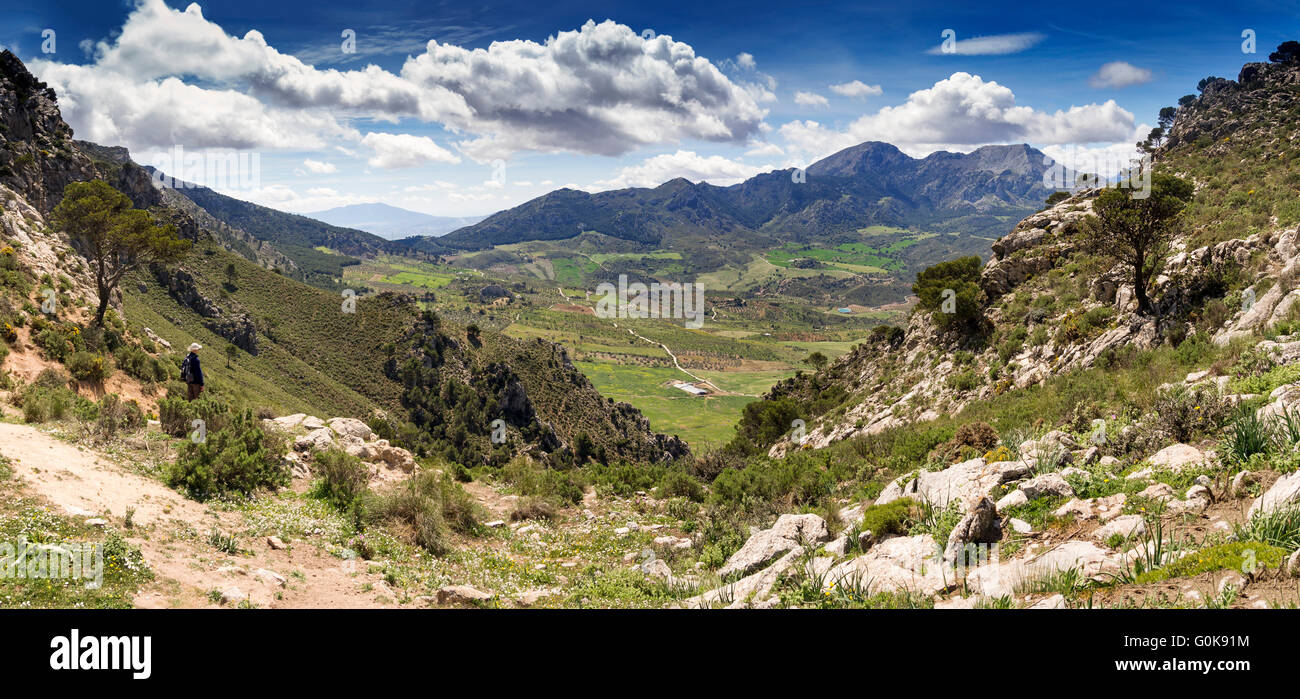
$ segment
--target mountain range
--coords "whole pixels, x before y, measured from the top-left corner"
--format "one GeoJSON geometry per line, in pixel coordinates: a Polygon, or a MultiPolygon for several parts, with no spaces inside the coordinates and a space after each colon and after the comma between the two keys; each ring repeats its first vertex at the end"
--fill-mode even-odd
{"type": "Polygon", "coordinates": [[[480,216],[464,217],[434,216],[377,202],[341,206],[305,214],[310,217],[337,226],[358,229],[392,240],[414,236],[440,236],[455,230],[478,223],[485,217],[480,216]]]}
{"type": "Polygon", "coordinates": [[[430,241],[424,238],[402,241],[414,247],[474,250],[523,241],[565,239],[591,230],[630,242],[660,247],[713,243],[770,245],[850,232],[875,225],[997,237],[1013,221],[1040,207],[1050,192],[1043,184],[1043,174],[1052,164],[1043,153],[1025,144],[985,146],[970,153],[937,152],[923,158],[913,158],[886,142],[866,142],[817,161],[807,168],[772,171],[726,187],[674,179],[654,188],[631,188],[594,193],[562,188],[430,241]]]}

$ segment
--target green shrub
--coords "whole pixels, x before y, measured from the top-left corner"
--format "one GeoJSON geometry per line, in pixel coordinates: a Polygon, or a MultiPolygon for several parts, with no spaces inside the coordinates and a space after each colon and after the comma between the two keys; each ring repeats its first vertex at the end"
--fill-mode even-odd
{"type": "Polygon", "coordinates": [[[42,349],[46,357],[61,362],[65,362],[76,353],[86,349],[85,341],[80,328],[75,325],[46,321],[43,317],[38,316],[33,324],[33,328],[36,332],[34,338],[36,345],[42,349]]]}
{"type": "Polygon", "coordinates": [[[919,297],[918,308],[930,312],[937,325],[943,328],[956,327],[975,329],[982,318],[982,314],[987,301],[979,285],[982,262],[978,256],[969,256],[934,265],[920,272],[913,286],[913,293],[919,297]]]}
{"type": "Polygon", "coordinates": [[[200,500],[224,494],[251,494],[262,489],[272,489],[289,484],[289,471],[281,461],[285,450],[284,440],[277,434],[265,431],[250,410],[236,414],[226,425],[212,432],[210,426],[205,438],[197,443],[192,439],[185,442],[176,461],[165,471],[166,483],[200,500]]]}
{"type": "Polygon", "coordinates": [[[122,432],[133,432],[143,427],[145,423],[143,412],[136,400],[123,400],[115,393],[106,393],[98,403],[94,423],[94,437],[101,441],[105,441],[122,432]]]}
{"type": "Polygon", "coordinates": [[[808,416],[806,408],[802,408],[798,402],[789,398],[776,398],[751,402],[743,408],[741,417],[736,427],[736,433],[731,442],[727,445],[727,449],[744,456],[766,452],[770,445],[781,439],[791,431],[795,419],[808,416]]]}
{"type": "Polygon", "coordinates": [[[1269,421],[1258,418],[1254,410],[1244,409],[1231,422],[1220,447],[1220,453],[1227,462],[1238,465],[1246,464],[1253,455],[1268,452],[1272,445],[1274,438],[1272,426],[1269,421]]]}
{"type": "Polygon", "coordinates": [[[101,383],[112,375],[112,368],[103,355],[79,350],[66,359],[66,365],[72,376],[77,380],[97,383],[101,383]]]}
{"type": "Polygon", "coordinates": [[[472,498],[459,483],[447,476],[430,471],[424,471],[409,480],[401,487],[388,494],[377,498],[373,506],[367,509],[368,520],[395,524],[409,532],[413,541],[435,555],[443,555],[451,550],[451,532],[472,533],[478,528],[477,507],[472,498]]]}
{"type": "Polygon", "coordinates": [[[117,366],[128,375],[147,383],[162,383],[172,378],[172,373],[167,363],[151,356],[140,347],[123,346],[116,351],[114,356],[117,366]]]}
{"type": "Polygon", "coordinates": [[[360,519],[369,482],[369,470],[360,459],[339,449],[331,449],[318,452],[314,455],[315,468],[318,478],[313,485],[311,495],[325,501],[340,512],[360,519]]]}
{"type": "Polygon", "coordinates": [[[167,396],[159,401],[159,418],[162,431],[175,437],[185,436],[191,432],[193,420],[202,419],[209,433],[220,430],[226,423],[230,409],[226,403],[206,393],[193,401],[188,401],[179,395],[173,396],[170,390],[167,396]]]}
{"type": "Polygon", "coordinates": [[[520,456],[510,461],[502,470],[502,478],[513,485],[518,494],[525,496],[539,496],[548,498],[562,504],[576,504],[581,502],[584,490],[581,474],[578,470],[562,470],[547,468],[524,456],[520,456]]]}
{"type": "Polygon", "coordinates": [[[31,384],[14,396],[15,404],[23,411],[24,421],[28,423],[41,423],[53,420],[63,419],[77,403],[79,396],[65,386],[53,387],[31,384]]]}
{"type": "Polygon", "coordinates": [[[668,469],[660,480],[657,487],[660,497],[684,497],[692,501],[700,502],[704,500],[704,489],[701,483],[691,475],[680,469],[668,469]]]}
{"type": "Polygon", "coordinates": [[[789,512],[802,507],[816,507],[827,497],[833,493],[839,481],[851,478],[855,471],[854,467],[841,461],[832,462],[831,455],[797,451],[783,459],[755,458],[743,469],[726,469],[713,481],[710,503],[759,515],[778,510],[789,512]]]}
{"type": "Polygon", "coordinates": [[[959,392],[964,392],[973,390],[980,386],[980,379],[978,374],[973,370],[967,370],[949,376],[946,383],[948,387],[959,392]]]}
{"type": "Polygon", "coordinates": [[[858,527],[858,531],[862,532],[869,531],[877,538],[889,534],[897,534],[901,535],[907,533],[908,523],[914,516],[915,502],[909,498],[904,498],[884,504],[878,505],[872,505],[864,509],[861,522],[858,527]]]}
{"type": "Polygon", "coordinates": [[[1180,442],[1188,442],[1196,436],[1216,431],[1231,414],[1232,407],[1216,388],[1211,386],[1198,386],[1194,387],[1176,386],[1170,389],[1159,391],[1152,407],[1154,429],[1169,440],[1180,442]]]}
{"type": "Polygon", "coordinates": [[[1269,567],[1276,567],[1284,561],[1287,555],[1287,550],[1269,544],[1255,541],[1239,541],[1211,547],[1195,552],[1161,567],[1147,571],[1136,578],[1135,583],[1144,584],[1179,577],[1192,577],[1205,572],[1228,569],[1241,570],[1245,567],[1252,564],[1260,568],[1269,567]]]}

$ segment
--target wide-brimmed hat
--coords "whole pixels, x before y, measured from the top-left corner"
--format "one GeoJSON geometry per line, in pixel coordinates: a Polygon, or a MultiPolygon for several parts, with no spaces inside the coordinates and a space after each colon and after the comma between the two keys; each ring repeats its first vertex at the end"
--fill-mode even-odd
{"type": "Polygon", "coordinates": [[[194,351],[201,350],[202,348],[201,344],[196,343],[192,343],[189,347],[189,351],[194,351]]]}

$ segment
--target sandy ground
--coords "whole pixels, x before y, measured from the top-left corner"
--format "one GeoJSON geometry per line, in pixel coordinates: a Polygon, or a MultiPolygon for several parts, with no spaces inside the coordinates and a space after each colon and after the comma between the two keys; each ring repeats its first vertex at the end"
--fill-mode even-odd
{"type": "Polygon", "coordinates": [[[31,426],[0,423],[0,453],[11,459],[13,470],[28,492],[48,502],[52,509],[72,516],[103,517],[126,532],[128,541],[139,547],[156,577],[135,595],[135,606],[144,608],[203,607],[217,606],[208,597],[209,591],[236,587],[261,608],[371,608],[396,606],[396,600],[378,574],[368,573],[366,564],[343,561],[309,541],[292,542],[285,550],[273,550],[265,539],[240,542],[248,551],[240,555],[224,554],[205,541],[213,526],[227,532],[239,529],[243,515],[236,512],[220,512],[184,497],[155,480],[136,474],[102,454],[54,438],[31,426]],[[127,508],[133,508],[133,528],[125,531],[127,508]],[[285,580],[281,581],[261,571],[271,571],[285,580]]]}

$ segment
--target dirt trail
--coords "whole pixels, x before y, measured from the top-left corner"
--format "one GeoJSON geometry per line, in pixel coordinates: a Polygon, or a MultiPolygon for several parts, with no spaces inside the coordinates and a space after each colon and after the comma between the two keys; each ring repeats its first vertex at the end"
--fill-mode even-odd
{"type": "Polygon", "coordinates": [[[131,472],[103,454],[61,441],[31,426],[0,423],[0,452],[11,460],[14,472],[30,493],[48,502],[54,511],[73,516],[106,518],[112,526],[124,530],[127,540],[139,547],[156,578],[136,594],[135,606],[154,608],[215,606],[207,592],[236,587],[258,606],[280,608],[376,608],[397,604],[378,574],[368,573],[366,564],[342,561],[309,540],[293,542],[284,550],[272,550],[264,538],[239,542],[248,551],[239,555],[226,555],[207,543],[208,533],[215,527],[226,533],[242,529],[242,514],[235,512],[220,512],[186,498],[158,482],[131,472]],[[133,508],[133,529],[125,530],[127,508],[133,508]]]}

